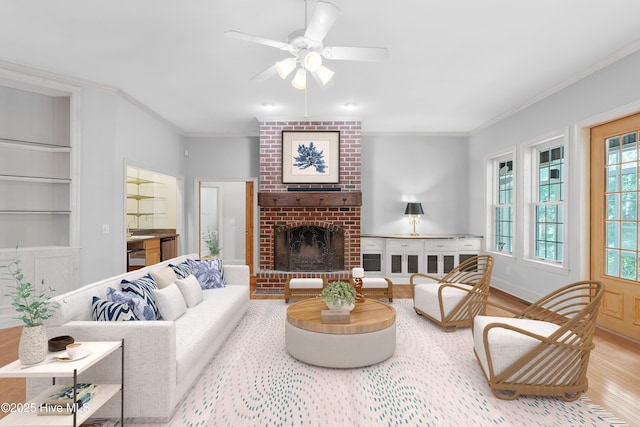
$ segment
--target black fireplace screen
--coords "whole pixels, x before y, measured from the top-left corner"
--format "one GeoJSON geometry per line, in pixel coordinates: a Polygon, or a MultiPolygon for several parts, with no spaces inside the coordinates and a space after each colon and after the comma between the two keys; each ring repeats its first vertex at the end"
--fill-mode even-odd
{"type": "Polygon", "coordinates": [[[342,228],[332,227],[325,228],[313,225],[294,227],[279,226],[275,229],[274,252],[275,256],[274,265],[274,270],[289,271],[338,271],[344,269],[344,232],[342,228]]]}

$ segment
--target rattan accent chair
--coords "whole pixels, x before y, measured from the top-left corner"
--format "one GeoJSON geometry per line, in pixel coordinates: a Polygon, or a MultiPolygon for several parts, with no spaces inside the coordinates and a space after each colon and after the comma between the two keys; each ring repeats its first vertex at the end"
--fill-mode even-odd
{"type": "Polygon", "coordinates": [[[447,332],[453,332],[459,327],[471,326],[473,316],[483,312],[482,304],[486,302],[489,294],[491,276],[494,263],[494,257],[485,253],[477,256],[470,258],[456,266],[452,271],[440,278],[421,273],[417,273],[410,276],[410,282],[414,303],[414,309],[417,313],[426,317],[439,325],[447,332]],[[430,283],[422,283],[426,279],[430,283]]]}
{"type": "Polygon", "coordinates": [[[597,316],[604,289],[599,281],[582,281],[568,285],[553,292],[520,311],[488,301],[488,306],[495,306],[510,313],[514,317],[475,316],[472,330],[474,337],[474,351],[492,391],[498,398],[512,400],[521,395],[559,396],[566,401],[575,401],[588,388],[587,371],[590,353],[594,347],[593,338],[597,316]]]}

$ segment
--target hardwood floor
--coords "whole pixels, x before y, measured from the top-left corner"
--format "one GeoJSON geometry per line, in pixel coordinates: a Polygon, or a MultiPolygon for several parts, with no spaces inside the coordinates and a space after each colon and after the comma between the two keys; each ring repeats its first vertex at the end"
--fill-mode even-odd
{"type": "MultiPolygon", "coordinates": [[[[589,390],[587,394],[592,403],[600,406],[631,425],[636,425],[640,419],[640,343],[631,341],[604,330],[598,329],[594,339],[596,346],[592,353],[588,372],[589,384],[589,390]]],[[[21,331],[21,327],[0,330],[0,367],[17,358],[18,344],[21,331]]],[[[25,402],[25,379],[0,379],[0,403],[14,403],[25,402]]],[[[490,298],[500,303],[518,307],[523,305],[520,301],[498,291],[493,291],[490,298]]],[[[412,298],[409,285],[394,285],[394,299],[412,298]]],[[[257,295],[252,292],[251,299],[282,299],[282,294],[275,294],[257,295]]],[[[7,414],[0,413],[0,418],[7,414]]]]}

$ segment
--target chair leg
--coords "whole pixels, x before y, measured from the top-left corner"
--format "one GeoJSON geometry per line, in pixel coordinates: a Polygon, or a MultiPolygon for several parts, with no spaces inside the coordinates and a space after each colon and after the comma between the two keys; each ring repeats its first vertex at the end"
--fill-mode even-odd
{"type": "Polygon", "coordinates": [[[571,402],[575,401],[579,399],[582,393],[580,392],[575,392],[571,393],[565,393],[562,397],[562,399],[566,402],[571,402]]]}
{"type": "Polygon", "coordinates": [[[502,400],[515,400],[519,395],[520,394],[515,391],[505,390],[494,390],[496,389],[492,390],[494,395],[498,398],[502,400]]]}

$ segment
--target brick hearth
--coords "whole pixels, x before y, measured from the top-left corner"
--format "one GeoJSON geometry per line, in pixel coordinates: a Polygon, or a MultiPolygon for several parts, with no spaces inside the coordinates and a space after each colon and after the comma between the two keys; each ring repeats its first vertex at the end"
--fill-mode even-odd
{"type": "Polygon", "coordinates": [[[260,125],[260,172],[259,195],[260,217],[260,240],[259,244],[260,268],[257,274],[257,289],[283,288],[287,279],[291,277],[325,277],[329,281],[349,279],[351,268],[360,266],[361,165],[361,123],[357,121],[261,121],[260,125]],[[344,227],[345,270],[329,272],[291,272],[274,270],[274,228],[285,224],[293,226],[312,225],[321,227],[334,226],[344,227]],[[293,131],[340,131],[340,182],[336,184],[282,184],[282,130],[293,131]],[[302,192],[290,192],[289,188],[301,189],[302,192]]]}

